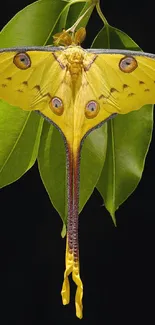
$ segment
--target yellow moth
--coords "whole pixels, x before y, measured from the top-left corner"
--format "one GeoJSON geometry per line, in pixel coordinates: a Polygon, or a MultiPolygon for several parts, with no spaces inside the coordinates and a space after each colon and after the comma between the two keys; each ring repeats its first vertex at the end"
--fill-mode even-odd
{"type": "Polygon", "coordinates": [[[25,47],[0,49],[0,98],[12,105],[17,106],[25,110],[36,111],[53,124],[60,130],[64,137],[66,148],[68,203],[67,236],[66,241],[66,267],[64,275],[64,280],[61,293],[62,295],[63,304],[68,304],[70,297],[69,282],[68,277],[71,272],[72,277],[77,286],[75,301],[77,317],[82,318],[82,308],[83,286],[80,276],[79,264],[78,221],[79,181],[79,168],[81,144],[89,132],[98,127],[117,114],[125,114],[134,110],[140,109],[144,104],[155,104],[155,55],[146,53],[122,50],[83,49],[80,45],[84,35],[77,31],[72,39],[68,33],[64,32],[55,36],[55,39],[64,46],[52,47],[25,47]]]}

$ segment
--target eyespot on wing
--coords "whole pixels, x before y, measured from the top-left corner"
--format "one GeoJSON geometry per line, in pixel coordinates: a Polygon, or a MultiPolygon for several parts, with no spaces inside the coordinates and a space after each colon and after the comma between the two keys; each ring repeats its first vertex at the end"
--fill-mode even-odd
{"type": "Polygon", "coordinates": [[[16,66],[18,68],[22,70],[24,70],[28,69],[31,65],[31,60],[29,56],[26,52],[21,52],[23,53],[17,53],[14,57],[13,62],[16,66]]]}
{"type": "Polygon", "coordinates": [[[55,114],[60,116],[61,115],[63,114],[64,108],[63,101],[58,97],[54,97],[50,100],[49,105],[50,107],[55,114]]]}
{"type": "Polygon", "coordinates": [[[122,58],[119,63],[119,67],[121,71],[126,73],[130,73],[135,70],[138,66],[138,64],[135,58],[131,56],[126,56],[122,58]]]}
{"type": "Polygon", "coordinates": [[[93,101],[89,101],[86,105],[85,110],[85,116],[90,119],[96,117],[99,111],[99,104],[95,101],[91,100],[93,101]]]}

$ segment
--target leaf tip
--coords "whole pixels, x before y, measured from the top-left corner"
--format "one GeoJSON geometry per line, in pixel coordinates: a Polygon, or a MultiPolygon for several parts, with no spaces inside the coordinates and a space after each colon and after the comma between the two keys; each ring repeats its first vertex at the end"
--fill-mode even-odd
{"type": "Polygon", "coordinates": [[[66,235],[66,226],[64,222],[63,225],[61,232],[61,236],[63,239],[66,235]]]}
{"type": "Polygon", "coordinates": [[[110,214],[111,216],[115,227],[117,227],[116,219],[115,214],[115,212],[110,212],[110,214]]]}

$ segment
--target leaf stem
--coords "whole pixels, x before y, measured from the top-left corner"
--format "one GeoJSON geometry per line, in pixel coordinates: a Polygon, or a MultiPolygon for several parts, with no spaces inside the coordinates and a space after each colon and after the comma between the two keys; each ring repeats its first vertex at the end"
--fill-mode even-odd
{"type": "Polygon", "coordinates": [[[103,14],[100,7],[100,2],[98,1],[96,5],[96,9],[99,16],[103,22],[104,24],[104,26],[107,32],[108,46],[109,49],[110,47],[110,39],[109,26],[111,25],[109,25],[107,20],[103,14]]]}
{"type": "Polygon", "coordinates": [[[75,31],[75,30],[81,21],[86,15],[94,6],[94,4],[91,4],[87,9],[82,16],[80,16],[77,20],[70,28],[66,30],[66,32],[70,32],[74,33],[75,31]]]}

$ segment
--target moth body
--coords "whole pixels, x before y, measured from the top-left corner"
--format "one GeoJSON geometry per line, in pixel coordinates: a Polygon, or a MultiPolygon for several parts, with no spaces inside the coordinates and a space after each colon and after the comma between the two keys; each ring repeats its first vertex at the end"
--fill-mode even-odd
{"type": "Polygon", "coordinates": [[[89,70],[90,67],[96,57],[96,55],[89,53],[89,54],[83,49],[79,46],[70,46],[65,49],[63,53],[63,58],[60,57],[56,60],[61,63],[61,67],[63,63],[63,67],[67,69],[70,73],[73,84],[74,83],[78,80],[79,76],[82,75],[83,72],[89,70]]]}
{"type": "MultiPolygon", "coordinates": [[[[67,224],[66,257],[66,268],[64,274],[64,280],[61,293],[62,295],[63,304],[69,303],[70,296],[68,276],[72,273],[72,277],[77,286],[75,301],[77,317],[82,318],[82,306],[83,286],[80,277],[78,243],[78,223],[79,201],[80,159],[81,144],[88,133],[118,113],[123,114],[136,110],[146,104],[155,104],[155,55],[139,52],[116,50],[85,50],[75,44],[79,44],[86,34],[81,30],[75,34],[74,44],[66,47],[26,47],[6,49],[0,49],[0,98],[12,105],[30,111],[37,110],[47,119],[53,123],[64,134],[66,149],[67,191],[68,211],[67,224]]],[[[56,39],[60,40],[62,44],[66,45],[71,44],[72,40],[65,31],[56,35],[56,39]]],[[[8,107],[8,112],[6,112],[6,116],[11,114],[8,107]]],[[[19,112],[15,109],[15,115],[19,112]]],[[[122,123],[121,127],[126,131],[122,123]]],[[[28,121],[26,116],[26,124],[28,121]]],[[[52,134],[52,142],[54,138],[52,134]]]]}

